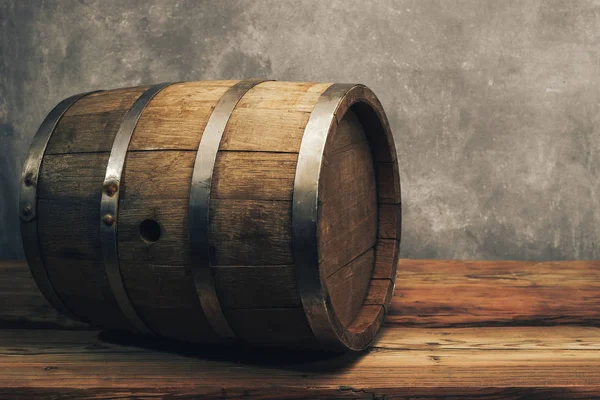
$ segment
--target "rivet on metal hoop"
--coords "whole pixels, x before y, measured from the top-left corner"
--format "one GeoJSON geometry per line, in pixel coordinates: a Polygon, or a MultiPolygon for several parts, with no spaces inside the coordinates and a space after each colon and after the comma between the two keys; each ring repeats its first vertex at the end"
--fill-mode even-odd
{"type": "Polygon", "coordinates": [[[111,197],[115,195],[119,189],[119,185],[118,182],[113,180],[114,181],[107,181],[105,184],[104,189],[107,195],[111,197]]]}
{"type": "Polygon", "coordinates": [[[138,313],[131,300],[125,286],[121,272],[119,259],[117,233],[117,219],[119,211],[120,183],[123,173],[129,144],[137,124],[145,108],[156,95],[163,89],[167,87],[172,83],[162,83],[150,87],[141,94],[126,113],[114,138],[104,176],[100,206],[100,214],[103,218],[100,222],[100,239],[104,262],[104,266],[109,285],[114,299],[129,323],[131,329],[136,332],[152,335],[153,333],[146,323],[138,313]]]}
{"type": "Polygon", "coordinates": [[[110,214],[106,214],[105,216],[104,214],[103,220],[104,224],[108,226],[112,226],[115,222],[116,220],[114,216],[110,214]]]}
{"type": "Polygon", "coordinates": [[[23,207],[22,212],[22,214],[26,216],[30,215],[32,213],[33,209],[31,204],[27,204],[23,207]]]}
{"type": "Polygon", "coordinates": [[[34,173],[31,172],[27,173],[24,179],[24,184],[27,186],[32,186],[34,183],[33,178],[33,174],[34,173]]]}
{"type": "Polygon", "coordinates": [[[74,319],[86,322],[84,318],[74,315],[64,303],[53,286],[43,261],[38,234],[38,223],[32,222],[36,216],[36,208],[38,196],[37,189],[37,184],[42,162],[49,140],[59,121],[68,109],[80,99],[85,96],[95,92],[89,92],[72,96],[63,100],[51,110],[40,126],[32,141],[21,178],[19,207],[21,222],[21,232],[23,243],[23,247],[31,273],[39,289],[50,303],[61,313],[74,319]]]}

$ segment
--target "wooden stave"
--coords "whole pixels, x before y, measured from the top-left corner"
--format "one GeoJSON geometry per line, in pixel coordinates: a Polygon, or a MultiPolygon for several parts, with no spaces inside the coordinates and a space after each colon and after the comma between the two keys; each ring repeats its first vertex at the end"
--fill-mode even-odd
{"type": "Polygon", "coordinates": [[[113,138],[127,111],[147,87],[135,87],[95,93],[81,98],[67,110],[55,128],[49,141],[41,167],[38,197],[41,212],[46,216],[37,220],[40,237],[40,248],[46,269],[56,290],[76,316],[95,325],[117,329],[132,329],[116,303],[104,271],[98,226],[102,180],[99,175],[105,170],[108,159],[108,148],[100,148],[89,151],[89,146],[100,133],[113,138]],[[100,123],[89,127],[87,134],[90,139],[80,140],[84,136],[72,131],[71,126],[78,126],[78,119],[86,114],[81,111],[93,109],[93,114],[100,123]],[[53,158],[61,173],[55,174],[47,170],[53,158]],[[84,169],[68,168],[78,164],[84,169]]]}
{"type": "Polygon", "coordinates": [[[39,289],[51,305],[65,315],[76,320],[87,321],[76,316],[65,304],[56,291],[46,270],[40,249],[37,215],[38,195],[38,186],[43,158],[52,135],[58,123],[69,109],[81,98],[95,92],[88,92],[74,95],[61,101],[54,107],[43,121],[35,135],[29,148],[28,155],[22,171],[19,201],[19,212],[24,252],[32,275],[39,289]]]}

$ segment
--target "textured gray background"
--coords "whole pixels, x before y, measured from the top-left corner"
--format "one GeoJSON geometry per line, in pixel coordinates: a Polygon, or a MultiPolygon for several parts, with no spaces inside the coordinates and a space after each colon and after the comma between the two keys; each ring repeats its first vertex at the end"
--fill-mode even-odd
{"type": "Polygon", "coordinates": [[[281,80],[359,82],[367,84],[378,94],[388,113],[400,156],[404,206],[403,257],[510,259],[583,259],[599,257],[600,219],[600,135],[600,1],[349,1],[345,0],[281,1],[81,1],[0,1],[0,257],[22,257],[17,211],[18,177],[31,137],[49,110],[63,97],[83,91],[173,80],[268,77],[281,80]]]}

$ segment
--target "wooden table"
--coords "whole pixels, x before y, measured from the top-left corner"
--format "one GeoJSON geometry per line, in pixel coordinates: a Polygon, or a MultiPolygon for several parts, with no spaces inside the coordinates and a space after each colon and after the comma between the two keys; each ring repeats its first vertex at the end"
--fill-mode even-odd
{"type": "Polygon", "coordinates": [[[0,262],[0,398],[172,398],[257,399],[278,398],[453,399],[600,399],[600,262],[542,262],[401,260],[393,306],[385,327],[373,347],[362,354],[337,355],[307,352],[287,353],[253,349],[194,346],[94,330],[58,315],[39,294],[24,262],[0,262]]]}

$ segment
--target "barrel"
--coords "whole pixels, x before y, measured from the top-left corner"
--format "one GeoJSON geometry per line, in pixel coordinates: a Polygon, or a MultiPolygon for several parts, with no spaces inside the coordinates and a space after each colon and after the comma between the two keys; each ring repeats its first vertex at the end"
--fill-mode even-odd
{"type": "Polygon", "coordinates": [[[374,93],[364,85],[246,80],[183,82],[100,91],[76,95],[60,102],[46,117],[33,140],[22,174],[20,205],[21,230],[27,260],[36,283],[50,303],[66,316],[106,329],[116,329],[198,343],[244,343],[249,345],[360,351],[370,344],[381,326],[391,302],[397,266],[401,226],[400,178],[394,142],[384,110],[374,93]]]}

